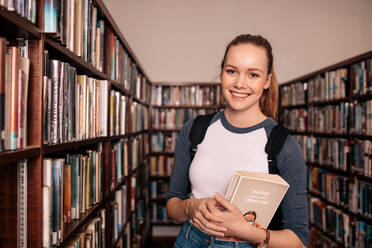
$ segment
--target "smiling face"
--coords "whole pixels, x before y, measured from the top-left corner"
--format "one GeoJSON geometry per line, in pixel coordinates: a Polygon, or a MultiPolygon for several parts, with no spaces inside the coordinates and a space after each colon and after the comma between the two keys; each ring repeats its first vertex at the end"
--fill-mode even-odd
{"type": "Polygon", "coordinates": [[[259,100],[263,93],[264,89],[268,89],[270,85],[271,74],[268,76],[268,61],[265,49],[249,43],[245,43],[230,47],[226,55],[226,59],[221,73],[222,91],[227,103],[227,110],[251,115],[252,116],[262,113],[259,106],[259,100]]]}

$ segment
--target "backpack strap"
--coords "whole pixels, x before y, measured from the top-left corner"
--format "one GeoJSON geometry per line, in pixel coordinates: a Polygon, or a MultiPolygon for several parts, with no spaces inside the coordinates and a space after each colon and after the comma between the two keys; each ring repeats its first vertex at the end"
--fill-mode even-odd
{"type": "Polygon", "coordinates": [[[279,171],[277,165],[276,157],[280,152],[288,135],[290,134],[289,130],[280,124],[277,124],[273,129],[270,134],[267,143],[265,147],[265,151],[268,155],[269,171],[270,174],[279,174],[279,171]]]}
{"type": "MultiPolygon", "coordinates": [[[[281,151],[287,137],[290,133],[288,129],[279,124],[277,124],[273,129],[270,134],[267,143],[265,147],[265,151],[268,155],[269,173],[272,174],[279,174],[279,170],[277,166],[277,162],[276,157],[281,151]]],[[[281,204],[280,204],[273,217],[267,229],[274,230],[282,230],[282,215],[281,204]]]]}
{"type": "Polygon", "coordinates": [[[189,139],[191,143],[189,151],[191,157],[191,161],[192,161],[197,150],[198,145],[202,142],[204,138],[210,122],[213,117],[216,113],[211,113],[213,114],[201,115],[197,116],[192,125],[191,130],[189,135],[189,139]]]}

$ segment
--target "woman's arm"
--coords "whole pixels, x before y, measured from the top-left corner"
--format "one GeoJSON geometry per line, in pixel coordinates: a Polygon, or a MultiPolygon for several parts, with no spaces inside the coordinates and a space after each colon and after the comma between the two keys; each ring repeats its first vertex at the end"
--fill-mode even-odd
{"type": "Polygon", "coordinates": [[[191,199],[182,200],[178,198],[174,197],[167,202],[166,209],[168,217],[177,222],[184,222],[190,219],[194,226],[212,235],[219,237],[223,237],[225,232],[227,231],[225,227],[220,226],[216,223],[223,221],[218,217],[211,213],[211,209],[213,209],[217,202],[212,198],[196,199],[191,198],[191,199]]]}
{"type": "MultiPolygon", "coordinates": [[[[225,236],[232,236],[241,240],[245,240],[254,245],[260,243],[266,239],[266,231],[253,225],[248,223],[244,218],[238,208],[236,207],[216,192],[215,197],[216,201],[226,209],[225,211],[220,211],[217,207],[212,211],[214,215],[221,218],[219,224],[226,228],[225,236]]],[[[277,231],[270,231],[269,247],[278,248],[284,247],[287,248],[299,248],[306,247],[298,237],[295,233],[288,229],[277,231]]]]}

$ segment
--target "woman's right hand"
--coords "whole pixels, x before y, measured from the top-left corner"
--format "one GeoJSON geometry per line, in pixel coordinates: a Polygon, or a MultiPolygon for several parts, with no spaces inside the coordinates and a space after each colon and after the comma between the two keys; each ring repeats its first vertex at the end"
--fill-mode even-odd
{"type": "Polygon", "coordinates": [[[225,231],[226,233],[226,228],[219,225],[218,223],[223,222],[220,218],[213,214],[212,213],[219,205],[214,198],[207,198],[197,199],[191,198],[187,200],[186,213],[192,222],[194,226],[203,231],[217,237],[223,237],[225,231]]]}

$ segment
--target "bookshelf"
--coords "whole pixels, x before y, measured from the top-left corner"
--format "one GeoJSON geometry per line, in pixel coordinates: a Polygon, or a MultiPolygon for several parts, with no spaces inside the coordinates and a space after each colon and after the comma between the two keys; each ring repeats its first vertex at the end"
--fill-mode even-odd
{"type": "Polygon", "coordinates": [[[365,53],[327,67],[295,79],[280,85],[279,114],[281,123],[288,127],[302,148],[308,168],[308,193],[310,213],[311,235],[311,247],[369,247],[372,243],[371,234],[372,224],[371,199],[372,182],[370,148],[371,136],[370,128],[372,123],[370,108],[372,76],[372,51],[365,53]]]}
{"type": "Polygon", "coordinates": [[[149,159],[150,161],[149,181],[150,193],[150,217],[153,236],[152,243],[169,242],[175,239],[174,232],[169,232],[169,228],[180,227],[180,225],[172,222],[168,219],[165,212],[166,194],[173,166],[175,144],[179,133],[184,123],[200,114],[212,113],[221,110],[221,100],[220,85],[217,83],[195,83],[179,84],[168,82],[158,82],[152,84],[151,115],[151,124],[149,132],[151,146],[149,159]]]}
{"type": "Polygon", "coordinates": [[[0,148],[0,201],[5,203],[0,206],[0,247],[26,247],[43,247],[44,242],[54,247],[66,247],[77,242],[83,243],[92,242],[93,236],[99,237],[100,247],[144,247],[150,225],[148,215],[149,198],[146,183],[149,173],[149,127],[151,83],[141,65],[105,6],[101,0],[91,0],[65,1],[66,6],[55,7],[60,11],[65,10],[66,17],[58,17],[57,32],[48,32],[45,22],[49,20],[44,8],[50,1],[46,0],[1,1],[0,12],[2,47],[4,52],[0,54],[0,71],[1,93],[5,95],[5,107],[2,101],[0,107],[6,118],[0,130],[6,134],[0,148]],[[13,93],[4,91],[10,85],[3,86],[12,78],[18,87],[16,102],[20,120],[17,124],[21,131],[15,141],[18,145],[9,147],[8,140],[10,118],[4,109],[13,93]],[[15,67],[20,77],[6,76],[12,63],[7,61],[7,51],[11,46],[20,51],[15,58],[28,61],[29,67],[15,67]],[[80,20],[88,29],[81,27],[81,36],[74,36],[80,24],[73,25],[68,18],[82,13],[86,10],[89,18],[80,20]],[[56,168],[60,168],[61,177],[49,179],[54,183],[48,187],[53,190],[59,185],[59,191],[48,192],[47,176],[50,167],[52,172],[56,168]],[[75,182],[73,168],[79,168],[85,178],[75,182]],[[87,9],[68,8],[73,2],[86,5],[87,9]],[[58,196],[58,200],[49,204],[47,195],[58,196]],[[46,216],[51,216],[51,228],[46,227],[46,216]],[[55,78],[52,72],[56,67],[60,73],[55,78]],[[76,201],[81,205],[73,211],[76,201]],[[72,194],[80,191],[80,198],[72,194]],[[81,45],[75,45],[75,40],[80,40],[81,45]],[[18,4],[12,9],[10,3],[18,4]],[[59,65],[52,69],[53,62],[59,65]],[[50,235],[44,236],[47,228],[50,235]],[[81,94],[86,88],[85,97],[81,94]],[[61,203],[55,208],[55,202],[61,203]],[[47,211],[56,211],[46,215],[47,211]],[[24,193],[17,192],[24,188],[24,193]]]}

